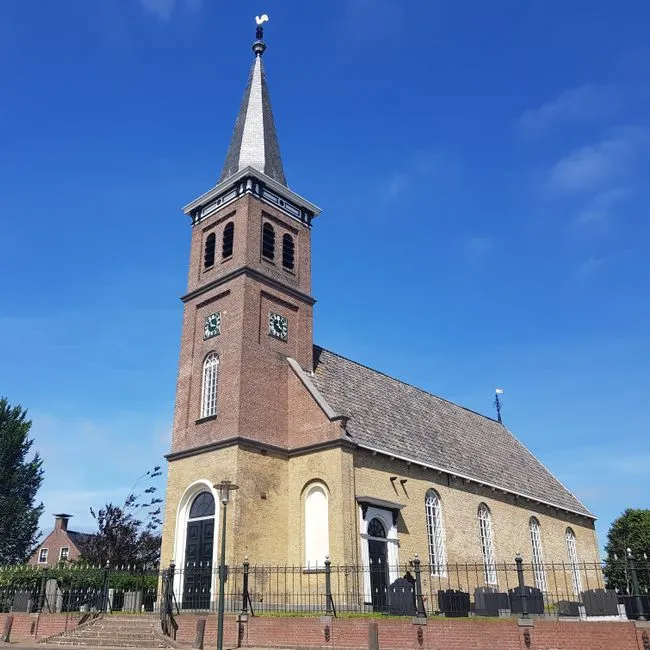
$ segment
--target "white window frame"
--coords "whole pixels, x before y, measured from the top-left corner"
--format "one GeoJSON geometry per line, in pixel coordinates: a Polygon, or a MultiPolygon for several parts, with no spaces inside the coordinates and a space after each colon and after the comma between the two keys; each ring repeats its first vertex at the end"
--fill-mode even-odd
{"type": "Polygon", "coordinates": [[[202,386],[201,407],[200,418],[216,416],[217,412],[217,398],[218,382],[219,358],[217,352],[212,352],[204,359],[202,378],[202,386]]]}
{"type": "Polygon", "coordinates": [[[543,592],[547,593],[547,583],[544,565],[541,536],[541,529],[539,521],[535,517],[531,517],[529,521],[529,526],[532,551],[532,558],[533,570],[535,582],[535,586],[543,592]]]}
{"type": "Polygon", "coordinates": [[[582,586],[577,549],[575,533],[569,526],[565,533],[565,538],[572,579],[574,595],[579,595],[582,590],[582,586]]]}
{"type": "Polygon", "coordinates": [[[38,563],[41,564],[45,564],[49,561],[48,560],[49,549],[44,547],[39,549],[38,563]],[[43,557],[43,552],[45,555],[44,559],[43,557]]]}
{"type": "Polygon", "coordinates": [[[69,547],[62,547],[60,548],[59,557],[59,561],[66,561],[69,559],[69,555],[70,549],[69,547]],[[66,555],[67,556],[63,557],[63,553],[64,549],[66,551],[66,555]]]}
{"type": "Polygon", "coordinates": [[[305,553],[305,566],[310,569],[324,568],[325,557],[329,557],[329,496],[327,488],[323,483],[317,482],[309,485],[305,492],[304,499],[304,531],[305,553]],[[315,533],[312,526],[318,522],[314,519],[315,515],[309,512],[310,506],[310,498],[317,493],[321,493],[325,499],[325,506],[326,512],[324,524],[315,533]],[[324,541],[323,548],[319,548],[320,542],[324,541]]]}
{"type": "Polygon", "coordinates": [[[425,499],[425,505],[427,536],[428,554],[430,569],[430,574],[433,576],[445,577],[447,574],[445,544],[441,502],[439,495],[435,490],[432,489],[427,492],[425,499]]]}
{"type": "Polygon", "coordinates": [[[484,567],[484,574],[485,580],[488,585],[496,585],[498,584],[494,546],[493,534],[490,510],[486,504],[480,503],[477,513],[479,527],[480,541],[484,567]]]}

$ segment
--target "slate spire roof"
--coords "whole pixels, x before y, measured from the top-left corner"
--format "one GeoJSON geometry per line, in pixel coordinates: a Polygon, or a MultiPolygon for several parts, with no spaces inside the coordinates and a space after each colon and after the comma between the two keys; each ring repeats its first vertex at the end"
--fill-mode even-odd
{"type": "Polygon", "coordinates": [[[263,35],[262,29],[258,27],[257,38],[253,45],[255,55],[229,147],[219,182],[223,181],[249,166],[263,173],[283,185],[287,186],[283,168],[262,59],[266,46],[262,39],[263,35]]]}
{"type": "Polygon", "coordinates": [[[501,423],[314,345],[314,369],[309,379],[334,413],[347,418],[346,431],[351,441],[357,446],[451,473],[494,488],[512,493],[592,518],[590,511],[501,423]]]}

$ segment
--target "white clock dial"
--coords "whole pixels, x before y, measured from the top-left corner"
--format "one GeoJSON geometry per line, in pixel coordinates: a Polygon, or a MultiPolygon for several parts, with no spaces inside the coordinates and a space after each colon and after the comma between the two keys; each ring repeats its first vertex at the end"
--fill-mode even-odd
{"type": "Polygon", "coordinates": [[[207,316],[206,317],[204,323],[204,340],[220,334],[221,332],[221,312],[216,312],[207,316]]]}
{"type": "Polygon", "coordinates": [[[269,335],[270,335],[285,341],[288,339],[288,321],[284,316],[271,312],[269,313],[269,335]]]}

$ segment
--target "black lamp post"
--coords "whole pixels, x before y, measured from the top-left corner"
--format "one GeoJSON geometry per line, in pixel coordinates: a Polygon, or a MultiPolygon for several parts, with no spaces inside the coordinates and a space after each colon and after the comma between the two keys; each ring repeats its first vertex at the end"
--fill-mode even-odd
{"type": "Polygon", "coordinates": [[[239,488],[229,480],[223,480],[218,484],[213,487],[219,491],[219,496],[222,506],[221,545],[221,549],[219,571],[219,578],[220,582],[219,587],[218,619],[217,642],[217,650],[222,650],[223,646],[223,634],[226,569],[225,562],[226,534],[226,516],[227,508],[230,498],[230,492],[239,488]]]}

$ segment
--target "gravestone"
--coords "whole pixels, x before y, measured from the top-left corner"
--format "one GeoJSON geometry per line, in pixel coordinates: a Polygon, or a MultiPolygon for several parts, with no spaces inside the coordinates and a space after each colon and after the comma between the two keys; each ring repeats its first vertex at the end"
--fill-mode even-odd
{"type": "Polygon", "coordinates": [[[523,586],[523,593],[519,586],[509,590],[510,607],[513,614],[519,614],[523,613],[523,604],[522,595],[525,595],[526,599],[527,613],[534,615],[544,615],[544,599],[543,594],[540,589],[528,586],[523,586]]]}
{"type": "Polygon", "coordinates": [[[561,600],[557,602],[557,610],[558,616],[563,616],[580,617],[580,607],[583,604],[575,601],[561,600]]]}
{"type": "Polygon", "coordinates": [[[615,590],[594,589],[581,592],[581,601],[583,602],[587,616],[614,616],[618,615],[618,598],[615,590]]]}
{"type": "Polygon", "coordinates": [[[13,600],[11,608],[11,612],[23,612],[28,613],[32,611],[33,607],[33,594],[29,591],[24,591],[16,591],[13,597],[13,600]]]}
{"type": "Polygon", "coordinates": [[[508,593],[504,592],[499,592],[497,589],[489,587],[479,587],[474,590],[474,600],[475,604],[474,611],[476,615],[483,616],[499,616],[500,610],[506,610],[510,609],[508,593]]]}
{"type": "Polygon", "coordinates": [[[408,580],[403,578],[399,578],[390,585],[388,598],[389,600],[389,613],[396,615],[407,615],[412,616],[416,614],[414,589],[412,583],[408,580]]]}
{"type": "Polygon", "coordinates": [[[141,611],[143,596],[142,591],[130,591],[124,593],[124,598],[122,611],[127,612],[139,612],[141,611]]]}
{"type": "Polygon", "coordinates": [[[470,596],[468,592],[464,592],[460,590],[449,590],[438,590],[438,598],[439,610],[448,617],[466,617],[469,615],[470,603],[470,596]]]}
{"type": "Polygon", "coordinates": [[[63,594],[61,590],[58,586],[57,580],[53,579],[47,579],[45,587],[45,595],[44,610],[50,613],[61,613],[63,606],[63,594]]]}

